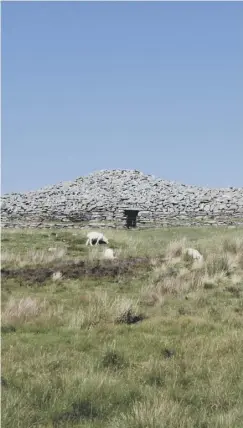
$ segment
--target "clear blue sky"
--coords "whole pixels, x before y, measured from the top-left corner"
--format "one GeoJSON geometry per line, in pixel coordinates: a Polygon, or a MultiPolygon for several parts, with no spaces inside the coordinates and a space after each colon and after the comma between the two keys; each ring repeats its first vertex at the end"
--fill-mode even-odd
{"type": "Polygon", "coordinates": [[[46,185],[73,179],[99,169],[137,169],[165,179],[200,185],[219,186],[243,186],[243,2],[97,2],[93,3],[61,2],[2,2],[2,193],[34,190],[46,185]]]}

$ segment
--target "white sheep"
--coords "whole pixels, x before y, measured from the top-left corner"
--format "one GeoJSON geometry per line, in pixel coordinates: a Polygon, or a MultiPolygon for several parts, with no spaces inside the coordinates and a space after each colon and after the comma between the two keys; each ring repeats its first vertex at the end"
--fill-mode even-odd
{"type": "Polygon", "coordinates": [[[93,243],[91,243],[95,240],[96,242],[95,246],[96,245],[101,241],[106,243],[107,245],[108,243],[108,239],[102,233],[98,232],[90,232],[87,234],[87,238],[86,245],[91,244],[89,245],[93,246],[93,243]]]}
{"type": "Polygon", "coordinates": [[[114,255],[113,249],[109,248],[108,248],[104,251],[103,256],[106,259],[116,259],[116,257],[114,255]]]}
{"type": "Polygon", "coordinates": [[[200,254],[198,250],[191,248],[186,248],[185,250],[185,254],[186,254],[193,259],[196,260],[202,261],[203,260],[203,256],[200,254]]]}

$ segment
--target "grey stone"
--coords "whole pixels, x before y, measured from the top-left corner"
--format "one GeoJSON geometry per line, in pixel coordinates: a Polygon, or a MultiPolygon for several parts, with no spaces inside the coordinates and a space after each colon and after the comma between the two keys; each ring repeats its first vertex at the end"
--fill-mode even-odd
{"type": "MultiPolygon", "coordinates": [[[[72,182],[65,182],[50,186],[46,186],[38,191],[17,194],[15,193],[2,195],[1,200],[2,227],[26,227],[36,225],[40,227],[53,227],[53,224],[48,224],[50,220],[56,222],[55,227],[82,227],[82,223],[78,225],[73,221],[85,221],[93,225],[98,222],[109,221],[109,227],[123,227],[125,223],[124,209],[135,206],[139,211],[136,225],[144,227],[152,226],[156,227],[160,225],[168,226],[211,224],[243,224],[243,188],[212,189],[203,187],[185,185],[180,183],[155,178],[135,170],[105,170],[95,172],[86,177],[80,177],[72,182]]],[[[104,223],[101,227],[107,227],[107,223],[104,223]]]]}

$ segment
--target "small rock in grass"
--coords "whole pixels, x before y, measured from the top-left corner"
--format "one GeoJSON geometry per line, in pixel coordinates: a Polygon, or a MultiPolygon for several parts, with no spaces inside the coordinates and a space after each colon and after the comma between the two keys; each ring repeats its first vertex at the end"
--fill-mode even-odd
{"type": "Polygon", "coordinates": [[[54,272],[52,276],[52,278],[54,281],[59,280],[62,278],[62,273],[59,271],[55,272],[54,272]]]}

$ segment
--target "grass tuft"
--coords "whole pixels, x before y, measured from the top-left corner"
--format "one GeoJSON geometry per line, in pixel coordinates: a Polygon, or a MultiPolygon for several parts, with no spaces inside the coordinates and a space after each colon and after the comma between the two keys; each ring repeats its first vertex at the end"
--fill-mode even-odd
{"type": "Polygon", "coordinates": [[[138,305],[138,303],[133,304],[135,303],[133,301],[123,298],[125,299],[119,299],[118,301],[114,302],[114,309],[115,313],[114,318],[114,322],[118,324],[120,323],[128,324],[132,324],[136,323],[145,319],[145,315],[139,312],[138,305]]]}
{"type": "Polygon", "coordinates": [[[25,322],[38,316],[42,309],[45,304],[45,302],[40,303],[37,299],[29,297],[24,298],[20,299],[16,299],[13,297],[11,297],[8,302],[2,314],[2,322],[6,324],[16,323],[16,324],[25,322]]]}

